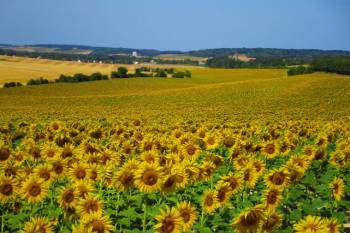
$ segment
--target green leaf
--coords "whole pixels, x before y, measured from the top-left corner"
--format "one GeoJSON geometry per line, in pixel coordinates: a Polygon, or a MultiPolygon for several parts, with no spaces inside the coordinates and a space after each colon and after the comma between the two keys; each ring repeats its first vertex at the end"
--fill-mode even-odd
{"type": "Polygon", "coordinates": [[[130,218],[121,218],[120,220],[119,218],[117,222],[122,225],[128,227],[130,227],[131,223],[130,218]]]}
{"type": "Polygon", "coordinates": [[[119,215],[130,218],[133,218],[139,214],[136,212],[134,207],[129,207],[129,208],[120,212],[119,215]]]}
{"type": "Polygon", "coordinates": [[[302,215],[301,211],[297,209],[293,210],[290,214],[290,220],[299,221],[297,220],[301,219],[302,215]]]}

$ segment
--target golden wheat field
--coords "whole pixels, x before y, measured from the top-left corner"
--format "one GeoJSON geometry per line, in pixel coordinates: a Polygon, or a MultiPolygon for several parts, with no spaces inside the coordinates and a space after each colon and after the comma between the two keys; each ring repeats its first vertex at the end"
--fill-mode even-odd
{"type": "MultiPolygon", "coordinates": [[[[264,232],[290,232],[331,233],[344,232],[350,217],[350,77],[323,73],[288,77],[284,69],[212,69],[191,67],[192,78],[140,78],[118,79],[81,83],[64,83],[0,89],[0,196],[1,232],[73,232],[78,233],[99,232],[153,232],[168,233],[191,232],[234,232],[241,233],[264,232]]],[[[53,73],[62,68],[51,60],[45,67],[53,73]]],[[[1,78],[8,68],[6,64],[0,71],[1,78]]],[[[110,66],[106,66],[104,71],[109,72],[110,66]]],[[[97,71],[89,67],[90,72],[97,71]]]]}

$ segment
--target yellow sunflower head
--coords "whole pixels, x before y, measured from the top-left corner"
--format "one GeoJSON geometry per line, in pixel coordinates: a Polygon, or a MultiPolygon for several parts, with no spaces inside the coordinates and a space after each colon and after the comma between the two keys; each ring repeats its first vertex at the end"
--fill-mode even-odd
{"type": "Polygon", "coordinates": [[[22,185],[21,193],[25,200],[29,202],[30,203],[37,203],[43,201],[43,199],[47,196],[47,192],[48,188],[46,184],[40,179],[36,179],[33,177],[29,177],[22,185]]]}
{"type": "Polygon", "coordinates": [[[159,190],[163,176],[162,171],[162,169],[155,164],[142,163],[139,167],[135,172],[135,186],[144,192],[153,192],[159,190]]]}
{"type": "Polygon", "coordinates": [[[298,222],[299,223],[294,224],[294,229],[296,233],[303,233],[307,232],[314,233],[322,233],[329,232],[327,228],[327,222],[324,221],[321,217],[308,215],[303,219],[298,222]]]}
{"type": "Polygon", "coordinates": [[[196,221],[198,217],[198,215],[196,209],[190,202],[184,201],[183,202],[177,203],[177,207],[176,208],[180,214],[181,217],[183,222],[183,231],[188,231],[193,225],[196,221]]]}
{"type": "Polygon", "coordinates": [[[240,233],[259,232],[262,224],[265,219],[265,215],[262,207],[260,206],[255,206],[244,211],[236,217],[233,219],[232,226],[236,231],[240,233]]]}
{"type": "Polygon", "coordinates": [[[180,212],[175,208],[174,207],[170,208],[167,206],[165,210],[163,210],[159,211],[162,212],[154,218],[159,222],[154,226],[156,232],[161,233],[180,233],[182,229],[183,223],[183,221],[180,212]]]}
{"type": "Polygon", "coordinates": [[[54,226],[53,224],[48,218],[44,217],[33,217],[31,220],[25,223],[24,228],[21,232],[22,233],[32,233],[36,232],[45,233],[54,233],[54,226]]]}
{"type": "Polygon", "coordinates": [[[332,192],[333,198],[337,201],[341,200],[343,198],[344,194],[344,182],[341,178],[337,177],[335,177],[331,183],[330,186],[330,188],[332,192]]]}
{"type": "Polygon", "coordinates": [[[214,190],[205,190],[203,196],[202,207],[204,211],[205,212],[209,214],[215,211],[219,205],[217,196],[217,192],[214,190]]]}

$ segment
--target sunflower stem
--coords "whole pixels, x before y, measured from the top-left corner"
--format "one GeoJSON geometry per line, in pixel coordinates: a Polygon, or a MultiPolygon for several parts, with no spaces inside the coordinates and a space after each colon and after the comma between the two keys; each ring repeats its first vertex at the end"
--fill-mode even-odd
{"type": "Polygon", "coordinates": [[[1,233],[5,232],[4,231],[4,214],[2,214],[1,217],[1,233]]]}
{"type": "Polygon", "coordinates": [[[147,217],[146,213],[147,215],[146,210],[146,205],[144,204],[143,203],[142,207],[144,214],[143,213],[142,228],[143,229],[142,232],[145,232],[146,230],[146,217],[147,217]]]}

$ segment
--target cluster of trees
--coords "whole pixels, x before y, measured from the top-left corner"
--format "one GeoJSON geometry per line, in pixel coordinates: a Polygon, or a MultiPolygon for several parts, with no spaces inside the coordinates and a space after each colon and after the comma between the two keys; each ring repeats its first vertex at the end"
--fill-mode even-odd
{"type": "Polygon", "coordinates": [[[309,66],[307,67],[303,66],[299,65],[301,66],[293,67],[289,68],[287,72],[288,76],[291,76],[305,74],[309,74],[314,72],[313,68],[309,66]]]}
{"type": "Polygon", "coordinates": [[[87,75],[80,73],[75,74],[72,76],[65,75],[61,74],[58,79],[55,80],[56,83],[68,82],[71,83],[82,82],[93,81],[104,80],[108,80],[108,76],[102,74],[98,72],[90,75],[87,75]]]}
{"type": "Polygon", "coordinates": [[[243,61],[236,59],[234,59],[228,56],[223,56],[221,57],[217,57],[211,58],[207,60],[206,64],[208,67],[217,68],[284,68],[287,66],[305,64],[306,60],[305,59],[287,58],[279,59],[281,58],[258,58],[248,61],[243,61]]]}
{"type": "Polygon", "coordinates": [[[134,73],[129,73],[127,68],[125,67],[119,67],[117,71],[113,71],[111,74],[111,78],[121,78],[142,77],[166,77],[183,78],[188,77],[189,79],[192,75],[191,72],[187,70],[183,72],[178,72],[173,68],[167,68],[163,69],[159,68],[151,68],[145,67],[137,68],[134,73]]]}
{"type": "Polygon", "coordinates": [[[336,58],[328,57],[321,59],[316,60],[311,63],[311,65],[314,71],[318,71],[335,73],[347,75],[350,75],[350,56],[348,57],[340,57],[336,58]]]}
{"type": "Polygon", "coordinates": [[[38,78],[40,79],[30,79],[27,83],[28,86],[35,85],[49,84],[49,80],[42,77],[38,78]]]}
{"type": "Polygon", "coordinates": [[[18,87],[23,86],[22,83],[18,82],[7,82],[5,83],[4,83],[3,87],[6,88],[14,87],[18,87]]]}
{"type": "Polygon", "coordinates": [[[312,73],[318,71],[323,72],[338,73],[336,74],[350,75],[350,57],[324,57],[326,58],[321,58],[314,61],[310,63],[310,66],[306,67],[305,66],[301,66],[289,68],[288,73],[289,76],[296,75],[312,73]]]}

